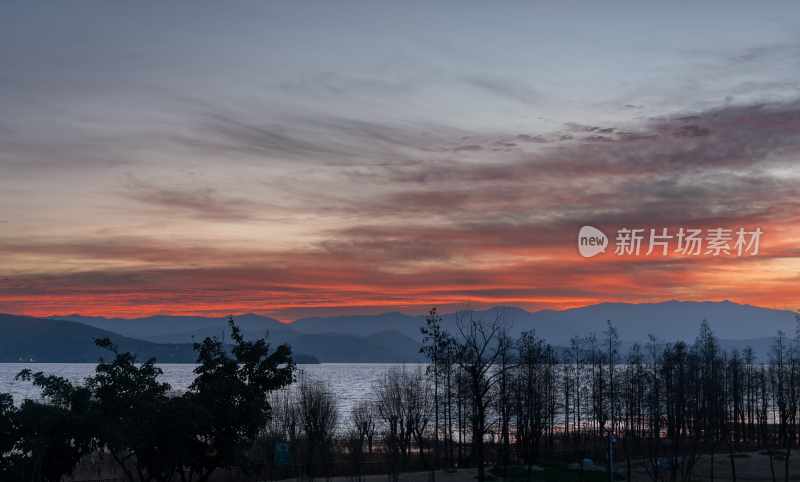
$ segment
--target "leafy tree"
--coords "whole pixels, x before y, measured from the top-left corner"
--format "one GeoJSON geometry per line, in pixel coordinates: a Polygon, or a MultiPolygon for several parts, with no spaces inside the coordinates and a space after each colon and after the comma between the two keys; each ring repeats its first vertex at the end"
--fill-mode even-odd
{"type": "Polygon", "coordinates": [[[167,393],[170,388],[168,384],[159,382],[158,378],[163,371],[155,365],[155,358],[138,364],[136,357],[129,353],[120,353],[108,338],[96,340],[97,346],[110,350],[115,356],[111,362],[102,361],[97,365],[95,375],[87,380],[97,403],[97,414],[100,424],[99,435],[101,442],[121,469],[129,481],[170,480],[166,477],[175,469],[164,461],[169,448],[157,443],[163,420],[162,413],[168,401],[167,393]]]}
{"type": "Polygon", "coordinates": [[[189,398],[181,396],[168,398],[158,405],[153,418],[153,425],[149,434],[152,445],[140,447],[137,454],[146,473],[159,482],[169,482],[177,478],[183,482],[194,480],[192,467],[196,465],[195,461],[200,460],[207,456],[208,447],[199,436],[206,425],[209,418],[206,410],[189,398]]]}
{"type": "MultiPolygon", "coordinates": [[[[34,481],[60,482],[63,476],[71,474],[82,457],[95,449],[97,428],[93,414],[93,404],[90,391],[85,387],[74,387],[66,378],[45,375],[41,372],[33,373],[29,370],[23,370],[17,375],[17,379],[29,381],[41,389],[45,403],[30,400],[26,400],[14,415],[13,427],[7,426],[8,421],[3,422],[7,431],[9,427],[16,436],[12,436],[14,453],[12,460],[13,467],[10,471],[17,476],[23,476],[25,480],[34,481]]],[[[13,408],[7,405],[8,399],[4,398],[2,412],[9,413],[13,408]]]]}
{"type": "Polygon", "coordinates": [[[268,393],[293,383],[295,367],[289,346],[283,343],[273,351],[264,339],[245,341],[239,328],[231,317],[229,325],[233,342],[232,354],[228,353],[221,341],[215,338],[207,338],[201,343],[195,345],[200,366],[195,369],[196,377],[185,397],[203,409],[208,418],[200,429],[200,436],[208,445],[205,457],[193,459],[191,470],[199,475],[198,481],[206,481],[216,469],[237,466],[247,469],[249,463],[245,455],[253,445],[259,433],[266,426],[271,413],[268,393]]]}
{"type": "Polygon", "coordinates": [[[131,353],[120,353],[108,339],[97,340],[97,345],[113,352],[115,356],[111,362],[101,361],[87,384],[96,398],[97,414],[100,421],[99,439],[120,467],[129,481],[149,481],[168,482],[177,478],[184,482],[193,480],[206,481],[215,469],[247,465],[246,453],[266,424],[271,410],[266,396],[270,391],[292,383],[294,367],[288,346],[282,345],[272,353],[265,340],[250,342],[244,340],[232,318],[229,322],[234,344],[231,355],[219,340],[210,337],[195,346],[200,365],[195,371],[197,376],[188,393],[178,397],[168,397],[170,386],[159,381],[162,371],[153,358],[140,364],[131,353]]]}
{"type": "Polygon", "coordinates": [[[13,451],[17,438],[17,430],[15,417],[16,412],[11,395],[4,393],[0,393],[0,480],[14,480],[13,473],[15,466],[16,457],[13,451]]]}

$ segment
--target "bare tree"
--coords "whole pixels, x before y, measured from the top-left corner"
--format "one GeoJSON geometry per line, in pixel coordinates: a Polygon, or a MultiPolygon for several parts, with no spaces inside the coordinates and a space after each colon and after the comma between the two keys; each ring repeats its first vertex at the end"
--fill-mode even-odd
{"type": "Polygon", "coordinates": [[[458,332],[454,340],[457,356],[457,362],[464,374],[470,398],[470,424],[472,440],[472,459],[478,470],[478,481],[485,481],[485,438],[489,430],[489,421],[488,414],[491,403],[490,395],[493,388],[504,374],[505,369],[498,369],[497,363],[502,353],[501,344],[498,338],[501,333],[501,321],[499,317],[492,321],[486,322],[473,319],[457,321],[458,332]]]}
{"type": "Polygon", "coordinates": [[[547,408],[547,390],[545,384],[549,381],[545,375],[547,350],[543,340],[537,338],[533,332],[524,332],[517,343],[517,349],[519,363],[515,371],[517,380],[516,385],[518,389],[517,416],[517,435],[521,443],[525,461],[528,467],[529,477],[531,473],[531,466],[538,458],[541,440],[544,433],[547,420],[546,414],[547,408]]]}
{"type": "Polygon", "coordinates": [[[373,450],[373,443],[376,430],[376,411],[374,403],[365,400],[356,403],[351,412],[351,425],[358,433],[360,437],[366,442],[368,454],[372,454],[373,450]]]}
{"type": "Polygon", "coordinates": [[[511,394],[512,378],[510,373],[514,365],[512,349],[514,344],[508,335],[505,328],[501,327],[497,337],[498,351],[497,364],[496,368],[499,372],[498,381],[496,388],[495,409],[499,420],[500,428],[500,463],[502,467],[504,478],[507,474],[507,468],[510,463],[511,437],[511,430],[510,425],[513,405],[511,394]]]}
{"type": "Polygon", "coordinates": [[[300,423],[303,431],[305,446],[305,461],[307,465],[307,475],[312,478],[320,474],[316,469],[318,465],[326,470],[330,467],[332,450],[338,422],[338,409],[336,397],[325,383],[304,378],[300,380],[300,385],[297,392],[299,396],[298,403],[300,418],[300,423]]]}
{"type": "Polygon", "coordinates": [[[426,325],[420,329],[423,335],[423,344],[419,351],[426,355],[430,361],[427,371],[433,382],[433,449],[434,453],[431,476],[433,482],[435,482],[435,471],[439,464],[440,408],[440,380],[444,370],[448,369],[446,360],[450,338],[449,334],[442,328],[442,319],[435,308],[431,308],[426,320],[426,325]]]}
{"type": "Polygon", "coordinates": [[[353,476],[354,480],[362,480],[363,472],[362,468],[364,456],[365,445],[369,454],[372,454],[373,447],[372,446],[376,427],[375,420],[375,411],[373,405],[370,401],[360,401],[352,409],[349,421],[349,426],[345,438],[347,445],[353,468],[353,476]]]}
{"type": "Polygon", "coordinates": [[[431,419],[432,405],[429,386],[421,369],[411,373],[397,369],[390,369],[374,386],[376,412],[382,423],[384,443],[388,452],[391,472],[395,477],[405,465],[412,450],[412,444],[416,442],[421,454],[425,448],[425,435],[431,419]]]}

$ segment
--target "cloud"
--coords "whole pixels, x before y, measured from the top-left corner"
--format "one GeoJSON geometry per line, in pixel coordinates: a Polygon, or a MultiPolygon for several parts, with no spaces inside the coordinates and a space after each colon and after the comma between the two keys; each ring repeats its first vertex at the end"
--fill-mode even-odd
{"type": "Polygon", "coordinates": [[[325,308],[329,311],[365,306],[385,311],[399,306],[424,308],[470,302],[478,306],[497,304],[518,304],[530,307],[554,307],[612,300],[667,299],[677,297],[685,299],[767,299],[768,289],[778,294],[771,302],[791,300],[780,279],[763,279],[756,285],[726,283],[723,291],[717,278],[729,279],[762,266],[769,260],[671,259],[667,258],[580,262],[575,255],[518,263],[512,269],[455,266],[410,272],[387,271],[367,258],[296,252],[215,267],[189,266],[167,268],[133,268],[29,275],[0,278],[0,309],[41,315],[79,311],[88,314],[135,316],[167,312],[224,314],[250,311],[282,313],[325,308]]]}
{"type": "Polygon", "coordinates": [[[207,115],[200,128],[200,137],[186,139],[186,143],[206,149],[253,154],[268,157],[285,157],[317,159],[324,156],[346,157],[348,152],[332,143],[314,142],[296,130],[288,129],[279,123],[265,124],[252,123],[230,115],[215,112],[207,115]]]}
{"type": "Polygon", "coordinates": [[[185,216],[209,221],[228,222],[239,222],[257,219],[260,213],[264,211],[265,205],[242,198],[227,196],[219,193],[216,189],[209,187],[162,187],[129,177],[124,194],[127,198],[167,213],[171,216],[185,216]]]}
{"type": "Polygon", "coordinates": [[[800,56],[800,46],[796,43],[773,43],[766,45],[760,45],[744,49],[732,55],[726,56],[727,61],[734,64],[753,64],[765,61],[779,60],[786,61],[797,60],[800,56]]]}
{"type": "MultiPolygon", "coordinates": [[[[386,166],[382,173],[396,189],[382,200],[372,201],[364,210],[373,214],[409,211],[418,214],[427,208],[431,214],[442,215],[449,210],[451,219],[468,216],[478,210],[486,217],[547,211],[555,216],[586,212],[602,217],[615,212],[618,219],[672,219],[678,215],[694,219],[745,216],[758,212],[774,214],[775,208],[788,209],[796,205],[800,189],[796,180],[776,174],[776,170],[796,170],[794,157],[800,154],[800,103],[722,108],[694,114],[649,120],[635,130],[623,129],[604,136],[599,144],[593,133],[610,128],[583,126],[577,129],[589,134],[532,151],[517,149],[489,162],[460,162],[456,160],[434,160],[402,166],[386,166]]],[[[495,141],[487,139],[483,145],[486,150],[495,141]]]]}
{"type": "Polygon", "coordinates": [[[285,92],[292,94],[309,95],[322,98],[344,96],[354,97],[371,96],[380,96],[412,93],[416,90],[415,83],[399,81],[395,78],[390,79],[373,76],[357,75],[328,71],[307,75],[302,75],[297,78],[279,82],[278,87],[285,92]]]}
{"type": "Polygon", "coordinates": [[[539,135],[517,134],[514,139],[525,142],[540,143],[545,143],[549,141],[543,136],[539,135]]]}
{"type": "Polygon", "coordinates": [[[216,260],[224,263],[232,261],[225,250],[209,246],[202,242],[169,242],[149,237],[135,236],[125,236],[107,237],[95,236],[78,239],[6,237],[0,240],[0,259],[24,256],[31,256],[57,260],[75,260],[79,263],[108,262],[124,265],[153,265],[158,266],[187,263],[188,264],[203,260],[207,263],[216,260]]]}
{"type": "Polygon", "coordinates": [[[136,160],[129,154],[136,148],[132,146],[124,146],[117,140],[103,136],[91,136],[80,138],[66,139],[59,141],[55,140],[29,139],[25,136],[12,134],[4,138],[0,135],[0,163],[4,168],[5,174],[9,176],[34,176],[43,173],[65,173],[74,172],[78,169],[103,170],[132,164],[136,160]]]}
{"type": "MultiPolygon", "coordinates": [[[[453,150],[456,152],[470,152],[470,151],[474,152],[483,150],[483,147],[479,145],[473,144],[468,144],[470,145],[466,145],[455,147],[453,150]]],[[[512,147],[514,146],[509,146],[512,147]]]]}
{"type": "MultiPolygon", "coordinates": [[[[209,133],[209,139],[223,138],[258,157],[283,154],[302,158],[312,170],[286,171],[291,178],[280,193],[282,214],[309,217],[312,235],[286,249],[245,249],[231,245],[213,248],[207,239],[190,243],[152,236],[102,239],[99,235],[48,239],[9,239],[0,242],[0,257],[6,261],[33,260],[46,269],[28,270],[7,262],[0,285],[0,307],[37,314],[78,311],[87,305],[97,313],[222,312],[264,311],[294,313],[326,307],[331,310],[362,305],[387,308],[458,304],[518,304],[530,307],[561,307],[598,301],[720,297],[781,305],[791,299],[781,267],[797,262],[800,214],[800,175],[795,162],[800,146],[800,108],[797,103],[733,106],[657,118],[620,126],[567,125],[562,131],[539,133],[475,133],[330,118],[306,119],[264,131],[246,122],[224,120],[209,133]],[[762,255],[751,259],[618,258],[610,256],[587,263],[576,255],[574,241],[577,229],[587,223],[611,232],[618,227],[762,227],[766,233],[762,255]],[[326,154],[361,151],[331,172],[326,154]]],[[[229,195],[219,187],[150,182],[131,176],[120,194],[164,221],[180,215],[203,221],[247,223],[261,220],[260,213],[278,208],[264,201],[229,195]]]]}
{"type": "Polygon", "coordinates": [[[497,77],[481,76],[475,75],[463,78],[468,85],[509,101],[532,105],[542,101],[544,96],[536,90],[524,84],[497,77]]]}
{"type": "Polygon", "coordinates": [[[394,124],[328,115],[295,114],[290,116],[270,115],[263,116],[264,111],[250,112],[239,110],[224,110],[205,105],[196,116],[195,122],[188,131],[172,136],[174,141],[202,155],[226,156],[229,160],[254,163],[301,163],[308,166],[323,166],[342,167],[398,161],[443,148],[447,140],[467,134],[463,130],[435,125],[394,124]]]}

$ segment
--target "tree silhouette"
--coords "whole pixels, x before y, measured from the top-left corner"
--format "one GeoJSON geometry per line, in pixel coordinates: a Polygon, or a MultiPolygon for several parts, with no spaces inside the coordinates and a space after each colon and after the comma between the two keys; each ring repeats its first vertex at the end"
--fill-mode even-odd
{"type": "Polygon", "coordinates": [[[194,459],[190,470],[197,474],[200,482],[206,481],[216,469],[238,467],[248,468],[249,464],[246,453],[254,443],[259,432],[266,426],[271,410],[268,393],[293,383],[295,367],[288,345],[280,345],[273,351],[265,340],[246,341],[232,318],[228,322],[233,346],[230,355],[221,341],[215,338],[207,338],[196,346],[199,366],[195,369],[196,377],[185,397],[199,406],[209,416],[200,429],[200,435],[208,446],[204,457],[194,459]]]}

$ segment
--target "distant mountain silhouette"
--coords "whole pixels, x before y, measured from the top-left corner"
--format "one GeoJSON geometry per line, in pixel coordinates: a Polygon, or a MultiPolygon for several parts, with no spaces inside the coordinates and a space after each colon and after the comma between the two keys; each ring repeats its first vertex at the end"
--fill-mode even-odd
{"type": "MultiPolygon", "coordinates": [[[[691,302],[670,301],[659,303],[604,303],[560,311],[548,310],[529,312],[521,308],[500,306],[484,310],[472,310],[443,314],[444,324],[449,331],[455,330],[458,320],[467,320],[471,317],[480,320],[500,319],[509,326],[512,335],[517,336],[524,331],[535,330],[537,335],[556,345],[568,344],[572,336],[584,336],[593,332],[599,334],[605,329],[607,320],[611,320],[624,340],[645,341],[650,333],[663,341],[693,340],[702,321],[707,320],[718,337],[727,340],[739,340],[771,337],[780,330],[793,335],[795,328],[795,314],[790,311],[764,308],[728,302],[691,302]]],[[[398,331],[417,340],[421,339],[420,328],[425,316],[411,316],[398,313],[388,313],[383,315],[299,319],[289,326],[300,332],[329,332],[368,335],[388,330],[398,331]]]]}
{"type": "Polygon", "coordinates": [[[388,363],[392,362],[403,363],[424,361],[424,357],[419,353],[420,343],[396,331],[387,331],[362,337],[348,334],[330,333],[282,335],[275,335],[274,340],[282,342],[286,342],[299,351],[312,354],[322,362],[337,363],[388,363]]]}
{"type": "Polygon", "coordinates": [[[196,358],[190,345],[160,345],[144,341],[127,338],[111,332],[69,321],[42,319],[12,315],[0,315],[0,361],[5,362],[27,361],[44,362],[95,362],[101,357],[110,358],[110,353],[95,346],[94,339],[108,337],[123,351],[135,352],[140,358],[156,357],[162,362],[188,362],[196,358]]]}
{"type": "Polygon", "coordinates": [[[395,312],[382,313],[384,314],[370,315],[338,316],[330,317],[315,317],[298,319],[289,325],[293,329],[299,332],[316,334],[325,333],[338,333],[363,336],[367,336],[389,331],[395,331],[413,339],[420,339],[420,328],[424,322],[424,316],[416,316],[395,312]]]}
{"type": "Polygon", "coordinates": [[[599,333],[605,328],[606,320],[611,320],[618,330],[622,339],[634,341],[643,341],[651,334],[662,340],[694,340],[701,322],[706,319],[719,339],[738,340],[769,337],[781,330],[787,333],[794,333],[796,323],[795,314],[789,311],[763,308],[729,302],[690,302],[670,301],[661,303],[632,304],[620,303],[605,303],[563,311],[541,311],[532,314],[527,322],[529,326],[536,329],[537,333],[555,344],[566,343],[571,336],[595,332],[599,333]]]}
{"type": "MultiPolygon", "coordinates": [[[[246,338],[260,338],[268,335],[269,341],[274,344],[289,343],[296,353],[311,354],[321,362],[416,362],[424,360],[419,353],[419,342],[396,329],[369,330],[366,335],[358,332],[358,322],[349,330],[342,332],[324,328],[324,323],[300,333],[296,324],[284,324],[273,318],[252,314],[234,316],[246,338]]],[[[219,339],[228,339],[227,317],[220,318],[176,316],[157,316],[133,319],[108,319],[100,317],[86,317],[73,315],[62,318],[157,343],[189,343],[213,336],[219,339]]],[[[402,315],[407,323],[404,327],[407,332],[418,334],[420,318],[402,315]]]]}
{"type": "MultiPolygon", "coordinates": [[[[73,321],[53,319],[45,319],[15,315],[0,314],[0,362],[34,362],[95,363],[102,357],[108,359],[113,356],[110,352],[95,347],[94,339],[109,337],[119,350],[135,353],[141,361],[152,357],[163,363],[194,363],[198,357],[191,343],[171,343],[161,344],[127,337],[116,333],[73,321]]],[[[317,359],[297,352],[295,358],[298,363],[316,363],[317,359]]]]}
{"type": "MultiPolygon", "coordinates": [[[[707,320],[725,347],[740,348],[749,342],[759,354],[765,354],[773,337],[780,330],[793,335],[795,328],[795,314],[789,311],[764,308],[728,302],[691,302],[670,301],[658,303],[604,303],[560,311],[546,310],[531,312],[512,306],[443,314],[445,328],[454,333],[460,320],[476,319],[481,320],[501,319],[507,325],[512,336],[531,330],[555,346],[568,346],[572,336],[585,336],[591,333],[601,334],[610,319],[617,328],[622,340],[629,342],[645,342],[650,333],[662,342],[693,341],[702,320],[707,320]]],[[[248,337],[263,336],[268,332],[273,343],[288,342],[298,352],[311,354],[323,362],[409,362],[422,360],[418,352],[422,336],[420,331],[425,316],[390,312],[380,314],[305,318],[286,324],[265,316],[250,314],[234,316],[248,337]]],[[[128,336],[161,343],[187,343],[209,336],[225,336],[226,318],[179,316],[157,316],[135,319],[108,319],[100,317],[81,317],[76,315],[65,318],[128,336]]]]}
{"type": "MultiPolygon", "coordinates": [[[[161,343],[168,342],[190,342],[193,336],[198,342],[208,336],[215,336],[220,337],[227,329],[227,323],[228,317],[207,317],[162,315],[131,319],[95,317],[88,317],[77,315],[53,317],[55,318],[78,322],[127,336],[161,343]]],[[[249,333],[257,333],[261,336],[268,332],[273,333],[292,330],[289,326],[269,317],[249,313],[235,316],[236,322],[243,331],[249,333]]]]}

